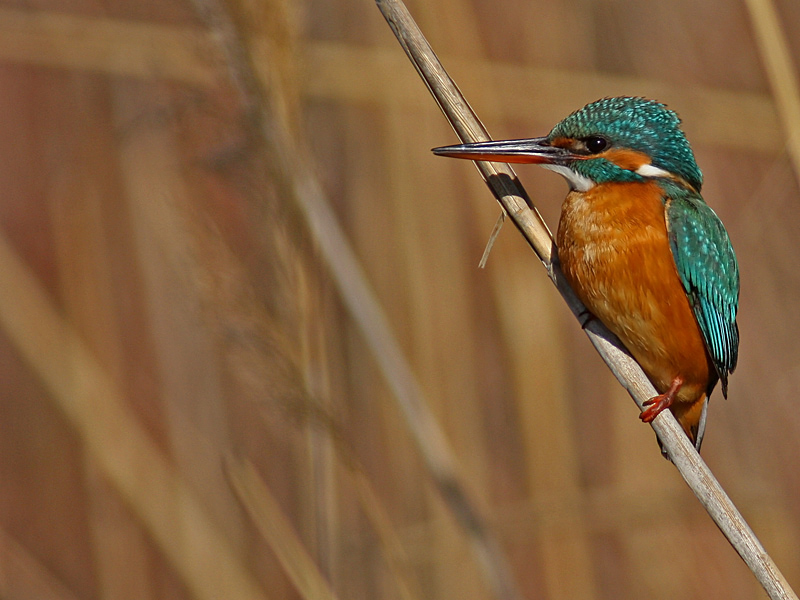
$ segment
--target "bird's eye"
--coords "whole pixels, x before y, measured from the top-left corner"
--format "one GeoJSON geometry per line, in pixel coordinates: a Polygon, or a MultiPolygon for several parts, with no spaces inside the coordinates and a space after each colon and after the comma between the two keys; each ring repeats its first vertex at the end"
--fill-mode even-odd
{"type": "Polygon", "coordinates": [[[587,150],[591,154],[596,154],[604,150],[608,147],[609,143],[605,138],[597,136],[589,136],[591,137],[584,138],[583,141],[587,150]]]}

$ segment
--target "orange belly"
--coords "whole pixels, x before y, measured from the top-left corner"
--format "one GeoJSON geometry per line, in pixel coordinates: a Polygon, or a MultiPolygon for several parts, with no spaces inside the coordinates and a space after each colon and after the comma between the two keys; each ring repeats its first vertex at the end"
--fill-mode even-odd
{"type": "MultiPolygon", "coordinates": [[[[558,254],[564,275],[586,307],[620,339],[639,363],[659,393],[665,392],[677,376],[685,381],[676,397],[677,402],[697,405],[674,406],[673,411],[679,419],[688,410],[699,419],[699,400],[704,398],[714,372],[697,323],[677,271],[668,241],[662,192],[656,183],[599,184],[584,193],[572,191],[564,202],[557,236],[558,254]]],[[[692,424],[684,422],[684,429],[692,424]]]]}

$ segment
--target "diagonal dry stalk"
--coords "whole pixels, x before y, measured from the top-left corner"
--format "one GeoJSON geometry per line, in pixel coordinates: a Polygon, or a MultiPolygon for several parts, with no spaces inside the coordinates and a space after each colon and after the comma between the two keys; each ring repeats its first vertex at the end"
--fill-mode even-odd
{"type": "MultiPolygon", "coordinates": [[[[723,533],[751,569],[771,599],[797,599],[796,595],[739,512],[683,432],[670,411],[663,411],[651,424],[677,469],[723,533]]],[[[401,0],[375,0],[378,6],[404,49],[462,142],[486,141],[491,138],[457,87],[448,75],[401,0]]],[[[493,193],[543,263],[551,279],[573,312],[579,317],[587,312],[561,275],[558,265],[553,259],[553,243],[552,236],[510,167],[505,164],[477,161],[476,165],[493,193]]],[[[582,324],[590,340],[619,381],[627,389],[641,410],[644,401],[657,394],[638,365],[597,319],[582,324]]]]}

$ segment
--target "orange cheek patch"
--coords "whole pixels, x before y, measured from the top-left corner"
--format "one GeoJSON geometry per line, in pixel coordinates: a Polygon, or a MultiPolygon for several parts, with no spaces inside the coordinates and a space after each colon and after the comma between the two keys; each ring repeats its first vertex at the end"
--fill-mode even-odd
{"type": "Polygon", "coordinates": [[[570,150],[574,148],[576,140],[572,138],[562,137],[553,138],[550,142],[550,145],[556,147],[570,149],[570,150]]]}
{"type": "Polygon", "coordinates": [[[650,158],[644,153],[628,149],[611,149],[595,156],[603,158],[619,166],[624,169],[635,171],[644,164],[651,164],[650,158]]]}

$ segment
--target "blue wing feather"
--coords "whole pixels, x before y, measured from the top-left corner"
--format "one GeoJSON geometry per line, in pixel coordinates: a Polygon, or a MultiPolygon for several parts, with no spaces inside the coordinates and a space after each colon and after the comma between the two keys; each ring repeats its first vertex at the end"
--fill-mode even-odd
{"type": "Polygon", "coordinates": [[[681,280],[704,338],[705,343],[722,385],[723,395],[727,395],[727,375],[735,369],[738,358],[739,335],[736,321],[739,295],[739,275],[738,264],[727,233],[719,218],[697,193],[689,189],[669,183],[664,186],[666,194],[666,220],[673,257],[681,280]]]}

